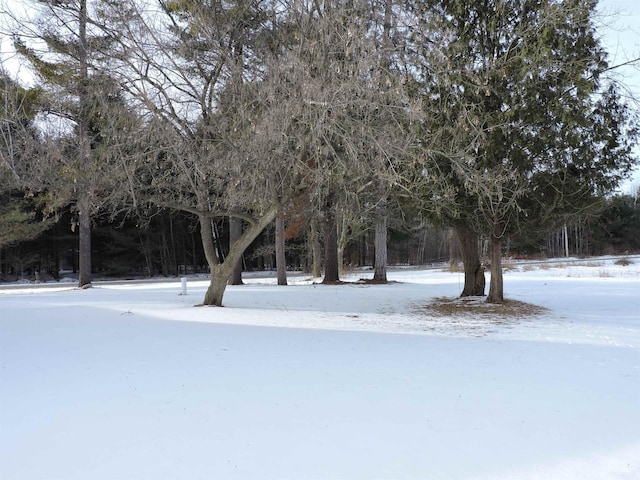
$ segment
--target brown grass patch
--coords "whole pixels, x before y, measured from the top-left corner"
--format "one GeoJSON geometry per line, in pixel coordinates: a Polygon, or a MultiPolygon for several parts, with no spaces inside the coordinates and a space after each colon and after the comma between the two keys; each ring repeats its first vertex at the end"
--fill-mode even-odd
{"type": "Polygon", "coordinates": [[[382,281],[370,279],[361,278],[354,281],[347,281],[341,280],[329,282],[325,282],[323,281],[314,283],[314,285],[330,285],[334,286],[339,285],[377,285],[394,284],[399,282],[392,280],[382,281]]]}
{"type": "Polygon", "coordinates": [[[593,262],[551,262],[547,263],[537,264],[537,267],[542,270],[557,269],[562,269],[572,267],[601,267],[605,264],[602,262],[595,261],[593,262]]]}
{"type": "Polygon", "coordinates": [[[376,285],[381,285],[398,283],[397,281],[393,281],[387,280],[386,281],[370,279],[362,278],[361,278],[354,282],[353,283],[363,284],[376,285]]]}
{"type": "Polygon", "coordinates": [[[615,261],[615,265],[626,266],[633,264],[633,261],[627,258],[622,258],[615,261]]]}
{"type": "Polygon", "coordinates": [[[501,319],[530,317],[540,315],[546,312],[546,308],[524,302],[513,300],[505,300],[504,303],[496,304],[486,303],[485,297],[462,297],[454,298],[438,297],[433,299],[431,303],[420,307],[425,310],[434,315],[441,316],[454,316],[490,318],[498,317],[501,319]]]}

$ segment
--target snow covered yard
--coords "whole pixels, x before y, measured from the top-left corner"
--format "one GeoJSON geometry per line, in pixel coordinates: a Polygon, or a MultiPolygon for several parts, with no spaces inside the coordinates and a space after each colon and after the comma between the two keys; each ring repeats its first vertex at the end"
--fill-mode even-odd
{"type": "MultiPolygon", "coordinates": [[[[604,259],[592,264],[521,265],[505,274],[506,297],[546,308],[539,316],[517,318],[499,315],[441,316],[424,307],[436,298],[457,296],[463,275],[439,270],[400,270],[390,273],[391,284],[323,286],[301,276],[291,278],[291,287],[277,287],[273,278],[250,277],[246,286],[228,288],[223,308],[193,307],[203,299],[206,282],[189,280],[187,296],[180,296],[180,283],[102,284],[90,290],[20,286],[0,288],[0,478],[5,480],[76,479],[395,479],[640,479],[640,258],[625,267],[604,259]]],[[[371,275],[360,273],[348,280],[371,275]]]]}

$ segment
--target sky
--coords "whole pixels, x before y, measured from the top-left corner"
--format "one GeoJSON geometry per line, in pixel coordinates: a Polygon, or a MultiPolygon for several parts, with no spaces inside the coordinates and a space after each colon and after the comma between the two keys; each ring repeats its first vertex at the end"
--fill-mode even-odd
{"type": "MultiPolygon", "coordinates": [[[[603,16],[602,20],[604,24],[602,28],[603,41],[610,55],[610,63],[614,65],[621,64],[640,57],[640,2],[636,0],[601,0],[599,9],[603,16]]],[[[629,66],[620,69],[620,74],[623,80],[629,87],[640,103],[640,65],[633,67],[629,66]]],[[[640,187],[640,168],[637,168],[633,176],[622,184],[618,191],[624,194],[637,192],[640,187]]],[[[640,157],[640,146],[635,150],[640,157]]]]}
{"type": "MultiPolygon", "coordinates": [[[[608,29],[603,27],[604,41],[611,55],[611,59],[614,64],[621,63],[640,56],[640,3],[636,0],[601,0],[599,9],[604,16],[603,21],[609,23],[608,29]]],[[[637,86],[635,87],[640,87],[640,72],[636,71],[635,76],[630,76],[629,80],[637,86]]]]}

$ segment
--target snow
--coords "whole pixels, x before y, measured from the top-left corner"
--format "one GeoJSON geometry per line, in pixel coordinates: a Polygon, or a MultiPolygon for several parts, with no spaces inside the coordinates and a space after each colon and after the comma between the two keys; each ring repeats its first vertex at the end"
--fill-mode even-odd
{"type": "MultiPolygon", "coordinates": [[[[198,307],[208,282],[189,278],[187,295],[181,295],[181,282],[101,283],[85,291],[69,285],[15,285],[0,287],[0,477],[4,480],[67,479],[352,479],[639,480],[640,472],[640,257],[627,266],[615,265],[612,258],[589,261],[516,264],[505,272],[505,296],[547,308],[538,316],[518,318],[480,314],[467,317],[437,315],[423,307],[436,298],[458,296],[463,275],[438,268],[392,270],[389,285],[349,284],[326,287],[303,275],[290,276],[290,287],[277,286],[273,276],[248,276],[246,286],[228,287],[223,308],[198,307]]],[[[345,279],[371,278],[371,272],[354,272],[345,279]]]]}

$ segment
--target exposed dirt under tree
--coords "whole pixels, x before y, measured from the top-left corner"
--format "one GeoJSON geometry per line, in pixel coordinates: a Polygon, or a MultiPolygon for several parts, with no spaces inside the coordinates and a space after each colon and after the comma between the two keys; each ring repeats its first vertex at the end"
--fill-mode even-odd
{"type": "Polygon", "coordinates": [[[423,310],[433,315],[441,316],[480,317],[486,319],[492,318],[496,320],[503,320],[530,317],[540,315],[547,312],[547,308],[515,300],[505,300],[500,304],[486,303],[485,297],[475,296],[470,297],[458,297],[454,298],[442,297],[435,298],[428,304],[419,307],[419,310],[423,310]]]}

